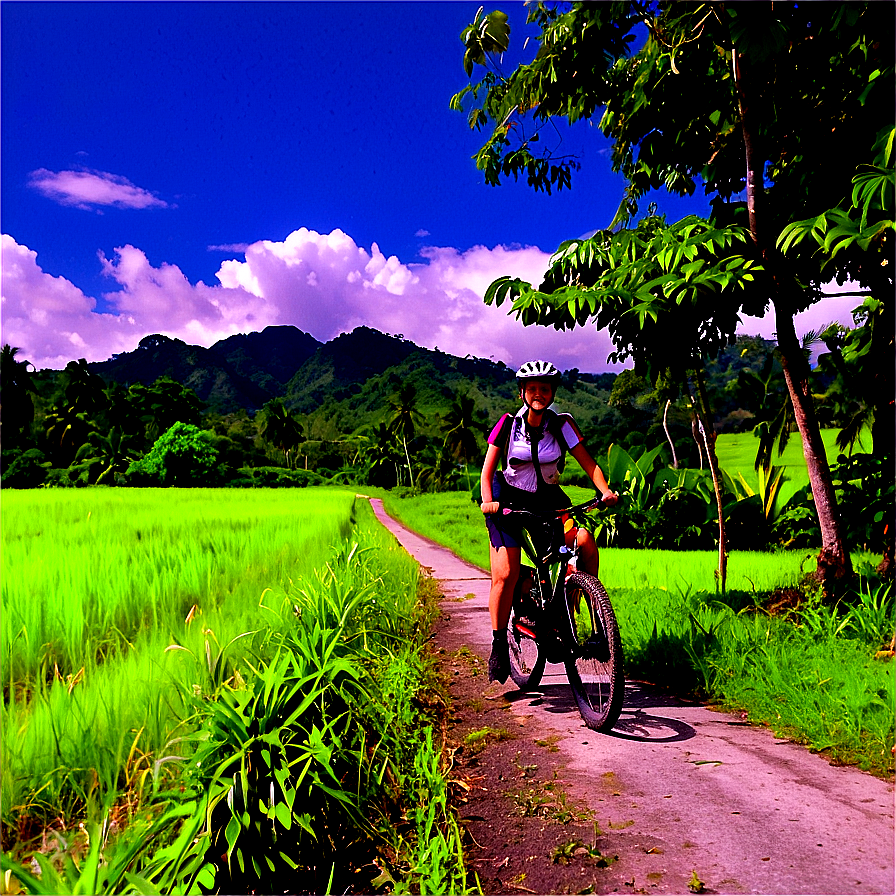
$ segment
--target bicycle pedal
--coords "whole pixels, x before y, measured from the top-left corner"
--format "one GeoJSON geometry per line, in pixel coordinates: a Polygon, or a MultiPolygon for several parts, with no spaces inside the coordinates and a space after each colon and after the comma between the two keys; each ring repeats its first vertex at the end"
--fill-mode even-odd
{"type": "Polygon", "coordinates": [[[516,620],[514,623],[514,628],[517,634],[533,639],[536,639],[536,631],[534,626],[528,620],[524,621],[516,620]]]}

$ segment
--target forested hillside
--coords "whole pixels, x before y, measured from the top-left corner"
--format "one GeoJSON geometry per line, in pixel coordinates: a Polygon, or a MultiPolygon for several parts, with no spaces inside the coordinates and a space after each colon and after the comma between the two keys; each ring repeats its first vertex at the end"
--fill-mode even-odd
{"type": "MultiPolygon", "coordinates": [[[[63,371],[35,371],[8,346],[3,349],[3,485],[7,487],[121,485],[296,486],[329,482],[429,491],[474,489],[488,432],[501,413],[519,408],[514,371],[500,363],[423,348],[404,338],[361,327],[323,344],[294,327],[270,327],[262,332],[233,336],[206,349],[160,335],[146,337],[135,350],[98,364],[71,361],[63,371]]],[[[575,416],[590,450],[628,497],[604,539],[643,545],[710,546],[718,531],[704,438],[695,422],[692,392],[662,390],[631,369],[616,373],[586,373],[564,370],[555,407],[575,416]]],[[[748,481],[740,483],[733,471],[723,484],[730,505],[725,510],[735,544],[810,544],[818,536],[809,493],[795,481],[785,490],[774,468],[779,446],[793,428],[782,371],[771,343],[758,337],[739,337],[704,366],[714,433],[751,433],[745,447],[748,481]],[[757,479],[749,471],[754,455],[767,469],[757,479]]],[[[862,400],[824,354],[813,374],[813,389],[823,421],[830,427],[844,426],[863,410],[862,400]]],[[[876,523],[856,522],[856,542],[871,544],[876,523]]],[[[848,468],[843,473],[844,488],[858,476],[880,477],[880,471],[848,468]]],[[[882,479],[878,498],[884,502],[891,491],[882,479]]],[[[576,482],[574,463],[563,476],[576,482]]]]}

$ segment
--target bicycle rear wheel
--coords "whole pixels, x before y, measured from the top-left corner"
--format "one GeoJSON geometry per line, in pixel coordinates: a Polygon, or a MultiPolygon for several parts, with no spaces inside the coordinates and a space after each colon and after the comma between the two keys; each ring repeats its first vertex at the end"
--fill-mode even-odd
{"type": "Polygon", "coordinates": [[[525,691],[537,687],[541,680],[545,666],[545,660],[541,653],[537,640],[517,625],[516,605],[513,607],[508,623],[507,636],[509,649],[510,669],[510,676],[519,689],[525,691]]]}
{"type": "Polygon", "coordinates": [[[618,626],[610,600],[603,586],[595,576],[577,572],[570,576],[566,584],[566,603],[573,637],[572,654],[565,664],[569,682],[585,724],[593,730],[608,731],[615,725],[621,711],[624,693],[623,654],[618,626]]]}

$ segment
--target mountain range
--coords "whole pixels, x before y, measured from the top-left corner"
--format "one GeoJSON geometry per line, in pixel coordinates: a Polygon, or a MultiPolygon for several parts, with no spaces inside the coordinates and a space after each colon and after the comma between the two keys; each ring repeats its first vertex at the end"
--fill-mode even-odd
{"type": "MultiPolygon", "coordinates": [[[[318,438],[332,438],[355,431],[359,425],[382,415],[390,397],[402,382],[411,382],[417,389],[418,405],[423,415],[444,410],[459,391],[473,395],[479,408],[491,416],[512,406],[516,400],[514,372],[502,363],[474,357],[461,358],[419,346],[406,339],[361,326],[324,344],[294,326],[270,326],[259,332],[234,335],[205,348],[157,334],[145,337],[134,351],[113,356],[108,361],[92,363],[88,367],[108,382],[153,384],[159,377],[168,377],[192,389],[211,411],[224,415],[244,411],[252,414],[273,398],[282,399],[286,407],[314,419],[318,438]]],[[[611,388],[615,374],[584,374],[570,370],[567,383],[579,397],[572,403],[591,405],[611,388]]]]}

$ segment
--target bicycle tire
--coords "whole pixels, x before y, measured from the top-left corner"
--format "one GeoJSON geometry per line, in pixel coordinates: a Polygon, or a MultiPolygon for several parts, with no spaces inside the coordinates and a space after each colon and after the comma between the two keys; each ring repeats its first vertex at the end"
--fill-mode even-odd
{"type": "Polygon", "coordinates": [[[568,679],[581,715],[587,727],[597,731],[610,731],[618,720],[623,704],[625,682],[623,668],[623,654],[619,629],[609,596],[600,581],[594,576],[577,572],[570,576],[566,583],[565,596],[571,635],[575,642],[572,646],[572,655],[565,663],[568,679]]]}
{"type": "Polygon", "coordinates": [[[507,629],[507,636],[509,649],[510,671],[510,676],[520,690],[526,691],[536,688],[540,682],[545,668],[545,659],[536,640],[519,632],[515,625],[516,611],[515,606],[511,611],[507,629]]]}

